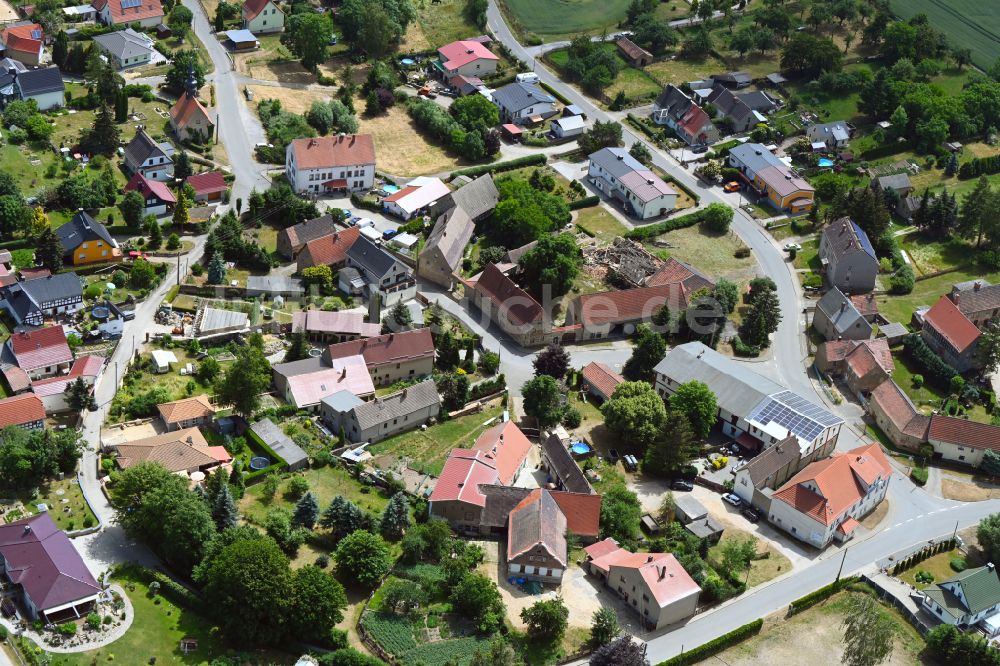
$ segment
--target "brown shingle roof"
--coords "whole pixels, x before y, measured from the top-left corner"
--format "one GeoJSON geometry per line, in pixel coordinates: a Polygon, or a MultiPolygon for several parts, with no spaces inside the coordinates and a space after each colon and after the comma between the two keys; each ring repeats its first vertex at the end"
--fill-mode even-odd
{"type": "Polygon", "coordinates": [[[547,439],[543,440],[541,445],[544,453],[555,472],[567,490],[571,492],[586,494],[594,494],[593,489],[582,470],[570,454],[567,448],[556,434],[552,434],[547,439]]]}
{"type": "Polygon", "coordinates": [[[375,163],[375,147],[372,135],[348,135],[295,139],[291,145],[297,169],[366,165],[375,163]]]}
{"type": "MultiPolygon", "coordinates": [[[[568,531],[579,536],[590,538],[598,537],[599,529],[601,496],[596,494],[585,494],[555,490],[549,491],[566,516],[568,531]]],[[[531,489],[492,484],[479,486],[479,491],[485,498],[485,505],[481,517],[481,526],[485,528],[501,528],[506,525],[508,516],[513,508],[530,493],[531,489]]]]}
{"type": "Polygon", "coordinates": [[[943,415],[931,416],[927,439],[980,449],[989,449],[1000,452],[1000,427],[996,426],[943,415]]]}
{"type": "Polygon", "coordinates": [[[402,362],[434,356],[433,340],[429,327],[415,330],[381,335],[374,337],[333,344],[328,347],[323,356],[327,359],[335,359],[350,356],[361,355],[369,368],[391,362],[402,362]]]}
{"type": "Polygon", "coordinates": [[[871,400],[879,406],[896,428],[905,434],[915,437],[924,438],[928,430],[930,419],[918,412],[908,397],[896,383],[890,379],[881,383],[872,391],[871,400]]]}
{"type": "Polygon", "coordinates": [[[747,471],[755,488],[759,488],[767,479],[789,463],[798,460],[801,454],[797,439],[794,435],[789,435],[786,439],[766,449],[761,453],[744,464],[743,468],[747,471]]]}
{"type": "Polygon", "coordinates": [[[642,320],[649,320],[666,303],[672,312],[677,313],[686,308],[688,303],[688,292],[682,284],[667,284],[665,285],[603,292],[578,296],[571,305],[579,314],[580,322],[586,326],[642,320]]]}
{"type": "Polygon", "coordinates": [[[231,458],[222,446],[211,447],[198,428],[189,428],[116,445],[117,456],[116,460],[119,466],[124,469],[143,462],[158,462],[172,472],[178,472],[200,467],[228,462],[231,458]]]}
{"type": "Polygon", "coordinates": [[[566,540],[567,518],[548,490],[534,488],[509,514],[508,541],[508,561],[533,549],[537,546],[543,546],[553,558],[565,565],[567,561],[567,545],[566,540]]]}
{"type": "Polygon", "coordinates": [[[959,291],[957,294],[952,293],[952,298],[957,300],[957,304],[960,310],[966,314],[982,312],[996,309],[1000,309],[1000,285],[992,285],[988,286],[980,286],[977,290],[975,287],[959,291]]]}
{"type": "Polygon", "coordinates": [[[168,424],[209,416],[214,416],[216,410],[206,394],[161,404],[157,407],[164,422],[168,424]]]}
{"type": "Polygon", "coordinates": [[[652,59],[652,54],[648,51],[639,46],[627,37],[620,37],[616,42],[617,47],[628,57],[634,60],[642,58],[652,59]]]}
{"type": "Polygon", "coordinates": [[[524,325],[539,321],[543,316],[543,311],[541,305],[499,270],[495,264],[489,264],[483,271],[474,285],[474,289],[489,298],[498,310],[505,310],[510,321],[516,325],[524,325]]]}
{"type": "Polygon", "coordinates": [[[878,306],[873,292],[866,294],[861,294],[853,295],[849,297],[852,303],[861,315],[867,318],[873,316],[878,313],[878,306]]]}
{"type": "Polygon", "coordinates": [[[647,278],[644,286],[651,287],[672,284],[683,284],[689,294],[703,287],[714,288],[714,284],[708,277],[693,267],[674,258],[670,258],[652,275],[647,278]]]}

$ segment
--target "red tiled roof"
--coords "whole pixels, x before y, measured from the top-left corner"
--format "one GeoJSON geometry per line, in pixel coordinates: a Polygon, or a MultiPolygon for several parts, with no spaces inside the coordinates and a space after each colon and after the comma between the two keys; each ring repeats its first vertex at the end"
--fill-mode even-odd
{"type": "Polygon", "coordinates": [[[215,415],[216,410],[206,394],[195,396],[158,405],[158,410],[163,421],[168,424],[181,422],[198,418],[211,417],[215,415]]]}
{"type": "Polygon", "coordinates": [[[595,362],[591,362],[581,370],[581,376],[584,382],[588,384],[606,397],[610,397],[618,385],[625,381],[621,375],[613,371],[610,367],[603,363],[595,362]]]}
{"type": "Polygon", "coordinates": [[[894,363],[886,338],[880,338],[875,340],[868,340],[857,343],[851,352],[847,354],[846,361],[848,366],[855,376],[861,378],[878,368],[890,375],[894,368],[894,363]]]}
{"type": "Polygon", "coordinates": [[[28,332],[15,333],[11,335],[10,340],[13,353],[19,366],[26,371],[52,366],[72,361],[74,356],[68,346],[62,326],[52,326],[28,332]]]}
{"type": "Polygon", "coordinates": [[[165,16],[160,0],[141,0],[139,6],[124,8],[122,0],[95,0],[90,4],[100,13],[107,6],[113,24],[128,24],[146,19],[165,16]]]}
{"type": "Polygon", "coordinates": [[[929,424],[929,417],[920,414],[899,386],[893,380],[889,379],[880,384],[872,391],[871,400],[879,406],[896,428],[905,434],[915,437],[922,438],[926,435],[929,424]]]}
{"type": "Polygon", "coordinates": [[[863,317],[869,317],[878,313],[878,305],[873,293],[866,294],[856,294],[849,297],[853,305],[863,317]]]}
{"type": "Polygon", "coordinates": [[[372,135],[359,135],[332,136],[296,139],[290,144],[297,169],[303,169],[366,165],[375,163],[375,148],[372,135]]]}
{"type": "Polygon", "coordinates": [[[603,540],[594,543],[584,548],[584,551],[590,559],[595,560],[600,557],[616,551],[620,548],[616,540],[610,537],[608,537],[603,540]]]}
{"type": "Polygon", "coordinates": [[[647,278],[644,285],[648,287],[672,284],[683,284],[686,290],[690,293],[704,287],[714,287],[714,283],[706,276],[691,266],[671,257],[652,275],[647,278]]]}
{"type": "Polygon", "coordinates": [[[39,397],[30,392],[0,400],[0,428],[15,425],[21,425],[37,421],[44,420],[46,416],[44,406],[39,397]]]}
{"type": "Polygon", "coordinates": [[[618,547],[592,560],[592,566],[610,574],[611,568],[634,569],[639,572],[651,595],[660,607],[664,607],[681,598],[700,593],[700,588],[671,553],[634,553],[618,547]]]}
{"type": "Polygon", "coordinates": [[[962,353],[977,341],[981,333],[977,327],[971,322],[947,296],[942,296],[933,307],[928,310],[924,317],[925,325],[929,325],[941,335],[958,353],[962,353]]]}
{"type": "Polygon", "coordinates": [[[393,202],[398,200],[419,189],[421,189],[417,186],[407,186],[384,198],[384,202],[393,202]]]}
{"type": "Polygon", "coordinates": [[[636,44],[630,39],[627,37],[621,37],[615,41],[617,46],[626,56],[634,60],[643,57],[650,59],[653,57],[651,53],[636,44]]]}
{"type": "Polygon", "coordinates": [[[480,59],[492,60],[496,61],[499,58],[481,43],[474,41],[456,41],[438,48],[439,59],[447,69],[456,69],[480,59]]]}
{"type": "Polygon", "coordinates": [[[888,478],[893,470],[878,444],[872,443],[844,453],[836,453],[830,458],[812,463],[797,474],[774,493],[773,498],[782,501],[799,511],[826,525],[834,523],[851,507],[865,496],[867,487],[880,478],[888,478]],[[819,492],[815,492],[806,486],[807,482],[815,485],[819,492]]]}
{"type": "Polygon", "coordinates": [[[712,121],[704,110],[696,104],[691,104],[687,111],[677,124],[689,135],[697,138],[702,129],[712,121]]]}
{"type": "Polygon", "coordinates": [[[430,502],[441,501],[460,501],[484,507],[486,499],[479,489],[479,485],[498,484],[498,475],[493,461],[489,461],[483,452],[465,449],[452,449],[430,497],[430,502]]]}
{"type": "Polygon", "coordinates": [[[541,305],[499,270],[495,264],[488,264],[475,282],[474,289],[489,298],[497,309],[506,312],[509,319],[514,325],[522,325],[536,322],[543,317],[543,311],[541,305]]]}
{"type": "Polygon", "coordinates": [[[517,426],[511,420],[492,427],[483,432],[475,442],[473,449],[485,453],[487,460],[493,461],[499,477],[499,482],[504,485],[510,485],[530,452],[532,444],[517,426]]]}
{"type": "Polygon", "coordinates": [[[44,33],[42,27],[38,24],[25,24],[27,25],[15,26],[6,29],[1,33],[5,44],[8,51],[37,54],[42,47],[44,40],[44,33]]]}
{"type": "Polygon", "coordinates": [[[567,528],[569,532],[583,537],[596,538],[599,533],[599,528],[601,501],[601,494],[588,494],[564,491],[551,491],[551,495],[567,518],[567,528]]]}
{"type": "Polygon", "coordinates": [[[129,181],[125,187],[125,191],[138,191],[145,199],[151,195],[166,203],[176,203],[176,197],[169,189],[166,183],[145,178],[142,173],[136,172],[129,181]]]}
{"type": "Polygon", "coordinates": [[[67,386],[80,377],[96,377],[102,367],[104,358],[93,355],[84,355],[75,360],[68,374],[37,380],[31,383],[31,390],[40,397],[55,395],[65,392],[67,386]]]}
{"type": "Polygon", "coordinates": [[[185,92],[171,108],[169,114],[171,118],[179,129],[184,129],[190,122],[196,114],[207,120],[210,125],[214,125],[207,110],[198,99],[187,92],[185,92]]]}
{"type": "Polygon", "coordinates": [[[353,227],[333,234],[326,235],[309,241],[304,245],[314,266],[327,265],[337,265],[345,262],[347,253],[360,235],[360,227],[353,227]]]}
{"type": "Polygon", "coordinates": [[[625,290],[616,290],[578,296],[571,307],[577,310],[580,322],[586,325],[596,325],[608,323],[617,323],[640,320],[648,320],[666,304],[676,314],[687,307],[687,290],[679,283],[651,287],[642,287],[625,290]]]}
{"type": "Polygon", "coordinates": [[[969,447],[979,449],[991,449],[995,451],[1000,451],[1000,427],[996,426],[943,415],[933,415],[930,420],[930,424],[927,436],[929,440],[969,447]]]}
{"type": "Polygon", "coordinates": [[[272,0],[245,0],[242,7],[242,14],[244,18],[251,20],[257,17],[269,3],[272,0]]]}
{"type": "Polygon", "coordinates": [[[186,179],[186,183],[192,186],[197,194],[210,194],[218,192],[224,192],[227,188],[223,173],[216,171],[211,171],[203,173],[191,175],[186,179]]]}
{"type": "Polygon", "coordinates": [[[325,356],[330,359],[342,358],[348,356],[361,355],[369,368],[387,363],[399,363],[429,357],[433,358],[435,352],[430,328],[422,328],[415,330],[381,335],[369,338],[333,344],[327,348],[325,356]]]}
{"type": "Polygon", "coordinates": [[[542,545],[551,556],[565,566],[567,558],[567,544],[566,540],[567,522],[565,514],[555,502],[550,492],[543,489],[534,489],[509,512],[508,519],[507,560],[510,561],[542,545]]]}
{"type": "Polygon", "coordinates": [[[847,517],[837,528],[838,531],[846,535],[851,534],[860,524],[858,521],[851,517],[847,517]]]}

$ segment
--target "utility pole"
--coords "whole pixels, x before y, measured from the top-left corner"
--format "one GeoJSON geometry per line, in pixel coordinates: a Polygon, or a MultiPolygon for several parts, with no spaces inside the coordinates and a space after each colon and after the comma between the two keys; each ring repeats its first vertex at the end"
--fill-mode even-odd
{"type": "Polygon", "coordinates": [[[959,521],[957,520],[956,519],[955,529],[954,527],[952,539],[954,541],[957,536],[957,530],[959,525],[959,521]]]}
{"type": "Polygon", "coordinates": [[[844,565],[846,560],[846,556],[849,548],[845,548],[838,572],[835,581],[836,582],[840,580],[844,565]]]}
{"type": "Polygon", "coordinates": [[[176,283],[179,287],[181,278],[180,261],[180,254],[178,254],[177,257],[177,274],[176,283]]]}

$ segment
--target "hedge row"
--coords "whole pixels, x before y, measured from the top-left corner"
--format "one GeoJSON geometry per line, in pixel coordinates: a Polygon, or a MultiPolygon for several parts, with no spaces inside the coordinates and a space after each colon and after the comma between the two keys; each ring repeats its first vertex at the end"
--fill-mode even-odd
{"type": "Polygon", "coordinates": [[[570,202],[567,207],[571,210],[575,210],[598,205],[600,201],[600,197],[596,195],[592,195],[570,202]]]}
{"type": "Polygon", "coordinates": [[[198,595],[172,578],[160,571],[136,564],[128,564],[125,570],[133,574],[147,585],[156,582],[160,585],[159,594],[182,607],[196,611],[201,608],[202,600],[198,595]]]}
{"type": "Polygon", "coordinates": [[[488,173],[495,173],[517,169],[527,166],[538,165],[546,163],[547,157],[543,154],[538,153],[507,161],[478,166],[455,171],[451,173],[449,180],[452,180],[460,176],[476,177],[488,173]]]}
{"type": "Polygon", "coordinates": [[[955,375],[960,374],[931,349],[919,334],[911,333],[904,338],[904,347],[910,356],[918,365],[923,372],[935,383],[940,386],[948,386],[955,375]]]}
{"type": "Polygon", "coordinates": [[[975,158],[962,164],[959,169],[958,173],[959,179],[970,179],[979,177],[981,175],[990,175],[1000,173],[1000,156],[992,156],[983,158],[975,158]]]}
{"type": "Polygon", "coordinates": [[[475,400],[499,392],[506,388],[505,376],[501,373],[496,377],[490,380],[485,380],[473,385],[470,389],[470,399],[475,400]]]}
{"type": "Polygon", "coordinates": [[[649,127],[644,123],[629,112],[626,117],[631,124],[650,138],[655,140],[658,138],[654,130],[649,127]]]}
{"type": "Polygon", "coordinates": [[[555,89],[546,83],[542,82],[539,82],[541,87],[547,92],[557,99],[560,102],[566,106],[574,104],[563,95],[555,89]]]}
{"type": "Polygon", "coordinates": [[[703,661],[735,645],[760,632],[764,620],[759,618],[734,630],[695,648],[657,664],[657,666],[686,666],[703,661]]]}
{"type": "Polygon", "coordinates": [[[382,206],[376,201],[367,200],[353,192],[350,198],[351,204],[357,208],[365,209],[380,213],[382,212],[382,206]]]}
{"type": "Polygon", "coordinates": [[[642,240],[652,238],[674,230],[690,227],[695,225],[701,222],[704,216],[704,210],[665,220],[659,223],[643,227],[638,227],[631,230],[625,234],[626,238],[637,240],[642,240]]]}
{"type": "Polygon", "coordinates": [[[286,461],[269,446],[252,430],[248,429],[246,435],[261,449],[272,458],[272,464],[263,469],[250,472],[244,475],[244,479],[245,483],[249,483],[253,480],[257,479],[269,473],[278,471],[286,465],[286,461]]]}
{"type": "Polygon", "coordinates": [[[789,605],[789,615],[793,615],[809,608],[839,592],[849,585],[859,581],[858,576],[853,576],[840,579],[811,593],[797,599],[789,605]]]}

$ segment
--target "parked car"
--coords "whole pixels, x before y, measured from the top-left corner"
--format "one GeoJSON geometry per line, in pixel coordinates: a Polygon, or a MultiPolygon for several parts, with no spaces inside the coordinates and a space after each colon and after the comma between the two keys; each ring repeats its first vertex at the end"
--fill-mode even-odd
{"type": "Polygon", "coordinates": [[[393,238],[398,232],[394,229],[385,229],[382,233],[383,240],[387,240],[393,238]]]}
{"type": "Polygon", "coordinates": [[[739,507],[742,503],[742,499],[734,493],[727,493],[722,496],[722,498],[724,501],[735,507],[739,507]]]}
{"type": "Polygon", "coordinates": [[[784,250],[787,251],[793,250],[798,251],[802,249],[801,245],[797,243],[792,242],[786,243],[783,247],[784,250]]]}
{"type": "Polygon", "coordinates": [[[750,522],[755,524],[759,522],[760,518],[759,514],[753,508],[747,507],[743,509],[739,512],[750,522]]]}
{"type": "Polygon", "coordinates": [[[620,457],[619,452],[615,449],[609,449],[607,459],[609,463],[613,465],[617,462],[620,457]]]}
{"type": "Polygon", "coordinates": [[[687,491],[693,491],[693,484],[689,481],[682,479],[675,479],[671,482],[670,486],[672,490],[687,491]]]}
{"type": "Polygon", "coordinates": [[[697,154],[704,153],[708,151],[710,147],[708,144],[698,144],[691,147],[691,152],[697,154]]]}
{"type": "Polygon", "coordinates": [[[740,189],[740,184],[736,181],[729,181],[724,186],[724,191],[729,192],[738,192],[740,189]]]}

